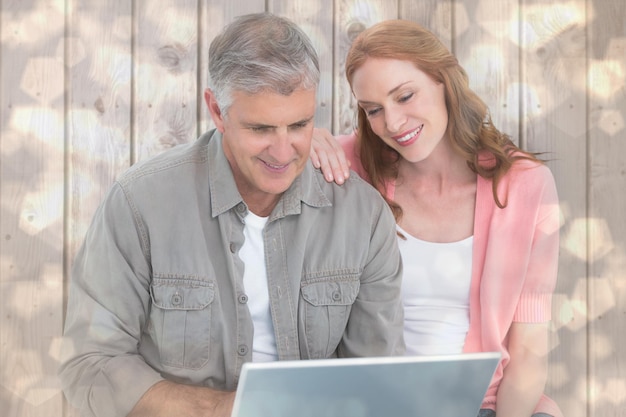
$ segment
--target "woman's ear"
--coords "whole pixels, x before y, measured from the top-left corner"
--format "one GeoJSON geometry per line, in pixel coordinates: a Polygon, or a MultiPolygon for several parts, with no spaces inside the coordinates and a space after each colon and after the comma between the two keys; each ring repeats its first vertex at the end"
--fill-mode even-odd
{"type": "Polygon", "coordinates": [[[224,133],[224,120],[223,115],[214,94],[211,90],[207,88],[204,92],[204,98],[212,119],[217,129],[222,133],[224,133]]]}

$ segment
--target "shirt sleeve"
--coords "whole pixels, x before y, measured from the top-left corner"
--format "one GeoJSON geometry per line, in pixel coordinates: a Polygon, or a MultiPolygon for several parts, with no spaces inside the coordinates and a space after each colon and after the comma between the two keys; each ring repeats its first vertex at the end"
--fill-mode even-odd
{"type": "MultiPolygon", "coordinates": [[[[389,208],[384,200],[380,199],[380,210],[377,214],[377,218],[373,223],[371,234],[371,246],[370,255],[361,280],[361,286],[357,302],[353,308],[356,314],[351,314],[351,322],[347,332],[351,339],[344,339],[344,348],[356,351],[361,346],[372,345],[372,340],[380,340],[380,345],[377,354],[398,355],[403,355],[405,351],[405,344],[403,336],[403,308],[400,293],[401,289],[402,263],[397,243],[395,220],[389,208]],[[360,317],[365,320],[360,321],[354,320],[352,317],[360,317]],[[374,322],[378,327],[369,326],[374,322]]],[[[337,140],[341,145],[347,158],[351,164],[351,169],[363,179],[369,183],[369,178],[362,165],[358,155],[357,136],[355,131],[350,134],[337,136],[337,140]]],[[[352,351],[351,356],[363,356],[352,351]]]]}
{"type": "Polygon", "coordinates": [[[379,209],[372,212],[375,217],[370,224],[370,250],[360,280],[360,286],[357,298],[353,305],[345,335],[339,348],[339,356],[348,357],[402,355],[406,352],[403,334],[404,315],[401,295],[402,263],[397,243],[394,218],[389,208],[376,191],[377,198],[370,203],[379,209]]]}
{"type": "Polygon", "coordinates": [[[520,322],[543,322],[551,320],[551,302],[557,279],[559,248],[559,202],[555,182],[550,170],[545,166],[541,166],[536,169],[526,170],[536,176],[534,179],[525,179],[526,184],[534,184],[530,200],[536,202],[537,207],[535,208],[536,218],[532,239],[531,249],[522,291],[513,321],[520,322]]]}
{"type": "Polygon", "coordinates": [[[163,378],[149,366],[138,353],[138,344],[148,316],[150,296],[149,289],[150,267],[142,243],[148,239],[139,226],[138,219],[119,184],[115,184],[97,211],[73,266],[59,375],[68,400],[86,416],[116,416],[127,415],[148,388],[163,378]]]}

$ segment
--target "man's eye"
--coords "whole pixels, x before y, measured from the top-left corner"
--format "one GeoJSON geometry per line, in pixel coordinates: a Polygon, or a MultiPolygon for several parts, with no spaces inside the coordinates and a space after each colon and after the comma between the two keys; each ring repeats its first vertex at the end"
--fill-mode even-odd
{"type": "Polygon", "coordinates": [[[302,123],[297,123],[291,126],[292,129],[301,129],[305,128],[308,124],[308,122],[300,122],[302,123]]]}

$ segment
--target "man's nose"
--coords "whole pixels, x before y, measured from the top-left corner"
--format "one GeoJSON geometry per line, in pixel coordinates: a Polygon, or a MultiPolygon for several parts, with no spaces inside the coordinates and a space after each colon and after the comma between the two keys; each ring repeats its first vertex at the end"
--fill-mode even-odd
{"type": "Polygon", "coordinates": [[[285,163],[289,161],[292,157],[293,153],[293,147],[292,140],[289,133],[287,129],[281,129],[276,129],[276,133],[270,146],[270,156],[280,163],[285,163]]]}

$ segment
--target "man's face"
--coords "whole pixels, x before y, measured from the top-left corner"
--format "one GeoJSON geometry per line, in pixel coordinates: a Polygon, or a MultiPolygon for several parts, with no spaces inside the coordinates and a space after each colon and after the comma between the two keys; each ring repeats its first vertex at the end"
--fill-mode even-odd
{"type": "Polygon", "coordinates": [[[287,190],[296,178],[303,171],[309,157],[316,103],[314,89],[296,91],[290,95],[286,96],[271,92],[263,92],[251,95],[240,92],[233,93],[233,100],[226,116],[221,113],[211,93],[208,89],[205,95],[214,123],[223,134],[224,153],[231,166],[238,189],[244,200],[255,214],[266,215],[265,211],[274,207],[283,192],[287,190]]]}

